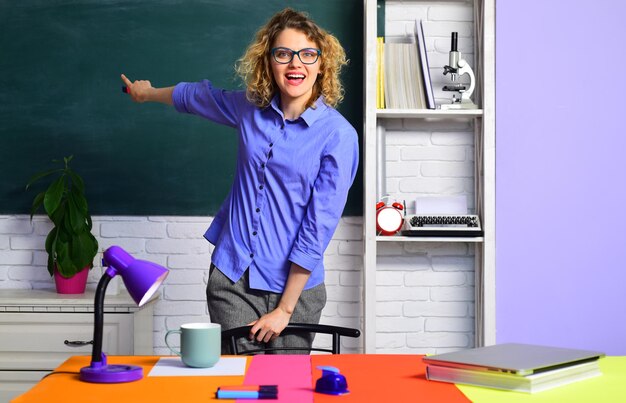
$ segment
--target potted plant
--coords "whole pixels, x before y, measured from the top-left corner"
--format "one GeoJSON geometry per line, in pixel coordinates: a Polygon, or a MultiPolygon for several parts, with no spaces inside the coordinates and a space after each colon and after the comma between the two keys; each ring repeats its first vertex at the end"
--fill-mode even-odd
{"type": "MultiPolygon", "coordinates": [[[[64,167],[50,170],[34,175],[26,186],[27,191],[35,183],[44,178],[52,177],[46,190],[39,193],[34,198],[30,214],[31,219],[43,204],[45,212],[52,222],[54,226],[47,236],[45,246],[48,257],[47,267],[50,275],[55,277],[57,292],[65,294],[84,293],[89,270],[93,267],[93,262],[98,250],[98,242],[91,232],[92,222],[84,192],[84,180],[68,166],[72,160],[73,156],[63,158],[64,167]]],[[[55,163],[61,162],[55,159],[55,163]]]]}

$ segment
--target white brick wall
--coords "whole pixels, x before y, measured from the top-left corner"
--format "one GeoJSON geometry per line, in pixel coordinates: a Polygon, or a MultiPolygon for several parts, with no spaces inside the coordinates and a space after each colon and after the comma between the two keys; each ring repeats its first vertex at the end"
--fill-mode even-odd
{"type": "MultiPolygon", "coordinates": [[[[164,343],[165,332],[189,321],[209,321],[205,291],[212,246],[202,237],[212,218],[198,217],[118,217],[94,217],[94,232],[99,242],[101,251],[112,245],[119,245],[135,257],[155,262],[168,267],[170,273],[160,290],[161,296],[155,307],[154,328],[155,354],[170,354],[164,343]]],[[[328,303],[322,318],[323,323],[355,327],[360,327],[361,317],[362,221],[360,217],[345,217],[341,222],[326,252],[328,303]]],[[[46,236],[51,227],[49,220],[43,216],[35,216],[32,223],[26,215],[0,216],[0,289],[45,289],[54,290],[54,284],[46,269],[47,256],[44,246],[46,236]]],[[[96,268],[90,273],[88,288],[94,290],[102,273],[101,253],[95,259],[96,268]]],[[[347,352],[360,352],[360,341],[346,340],[342,348],[347,352]]],[[[119,279],[114,279],[107,289],[107,293],[125,292],[119,279]]],[[[331,339],[320,337],[316,345],[330,345],[331,339]]]]}
{"type": "MultiPolygon", "coordinates": [[[[378,246],[377,301],[377,353],[426,353],[443,352],[472,346],[474,334],[474,253],[472,244],[456,243],[384,243],[378,246]]],[[[154,327],[155,354],[169,354],[163,340],[165,332],[187,322],[208,320],[205,290],[212,246],[201,237],[212,220],[207,217],[116,217],[94,217],[94,231],[102,250],[114,244],[120,245],[134,256],[161,264],[171,269],[155,308],[154,327]]],[[[387,121],[387,190],[397,198],[406,200],[410,211],[415,208],[412,199],[419,195],[466,194],[470,209],[473,209],[473,129],[467,121],[442,122],[404,119],[387,121]]],[[[437,99],[450,98],[440,90],[444,82],[442,72],[450,46],[450,30],[459,31],[459,48],[472,64],[471,2],[407,2],[387,1],[387,34],[399,34],[411,29],[416,18],[425,19],[425,30],[433,83],[437,99]]],[[[325,255],[328,301],[322,316],[323,323],[362,328],[362,217],[343,217],[325,255]]],[[[0,289],[53,289],[54,285],[45,268],[47,256],[44,250],[44,238],[52,226],[46,218],[37,215],[31,224],[27,215],[0,216],[0,289]]],[[[343,343],[344,352],[362,351],[362,340],[347,339],[343,343]]],[[[94,289],[103,269],[97,265],[90,275],[88,287],[94,289]]],[[[109,293],[120,292],[121,285],[115,279],[108,288],[109,293]]],[[[317,338],[316,345],[329,345],[329,338],[317,338]]],[[[95,263],[100,264],[100,254],[95,263]]]]}

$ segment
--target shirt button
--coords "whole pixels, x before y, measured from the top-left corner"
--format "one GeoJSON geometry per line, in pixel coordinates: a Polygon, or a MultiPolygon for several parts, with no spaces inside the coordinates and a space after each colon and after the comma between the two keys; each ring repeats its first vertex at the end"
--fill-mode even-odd
{"type": "Polygon", "coordinates": [[[265,168],[265,163],[261,163],[261,167],[264,168],[265,168]]]}
{"type": "Polygon", "coordinates": [[[271,143],[270,142],[269,147],[273,147],[273,143],[271,143]]]}
{"type": "Polygon", "coordinates": [[[257,213],[260,212],[260,208],[256,208],[256,211],[257,213]]]}
{"type": "Polygon", "coordinates": [[[252,252],[250,255],[250,258],[253,258],[254,256],[254,255],[252,252]]]}
{"type": "Polygon", "coordinates": [[[254,236],[258,235],[257,234],[257,232],[255,231],[251,234],[254,236]]]}
{"type": "Polygon", "coordinates": [[[262,185],[260,185],[259,188],[261,190],[265,187],[262,185]]]}

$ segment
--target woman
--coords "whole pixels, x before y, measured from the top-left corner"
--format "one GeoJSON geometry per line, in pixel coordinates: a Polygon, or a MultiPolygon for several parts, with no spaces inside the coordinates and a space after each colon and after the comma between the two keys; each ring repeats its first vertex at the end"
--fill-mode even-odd
{"type": "Polygon", "coordinates": [[[207,289],[207,299],[211,320],[226,329],[252,323],[250,338],[276,347],[302,347],[304,353],[312,345],[313,336],[288,335],[277,338],[289,322],[318,323],[326,300],[323,255],[339,221],[358,166],[358,139],[355,129],[333,108],[344,98],[339,76],[340,69],[346,64],[345,53],[336,38],[319,27],[304,14],[289,8],[274,15],[257,33],[256,37],[235,68],[246,84],[246,91],[227,91],[214,88],[209,80],[197,83],[183,83],[167,88],[153,88],[149,81],[132,81],[121,75],[131,97],[136,102],[154,101],[174,105],[179,112],[195,114],[237,129],[240,138],[233,186],[204,237],[215,246],[207,289]]]}

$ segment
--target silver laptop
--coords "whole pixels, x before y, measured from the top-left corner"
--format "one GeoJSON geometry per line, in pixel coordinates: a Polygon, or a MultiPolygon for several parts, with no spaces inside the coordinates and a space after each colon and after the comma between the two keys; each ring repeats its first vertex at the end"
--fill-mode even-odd
{"type": "Polygon", "coordinates": [[[554,369],[561,367],[593,361],[605,356],[602,352],[514,343],[507,343],[490,346],[459,351],[424,357],[423,361],[427,364],[477,370],[488,370],[523,375],[527,375],[554,369]]]}

